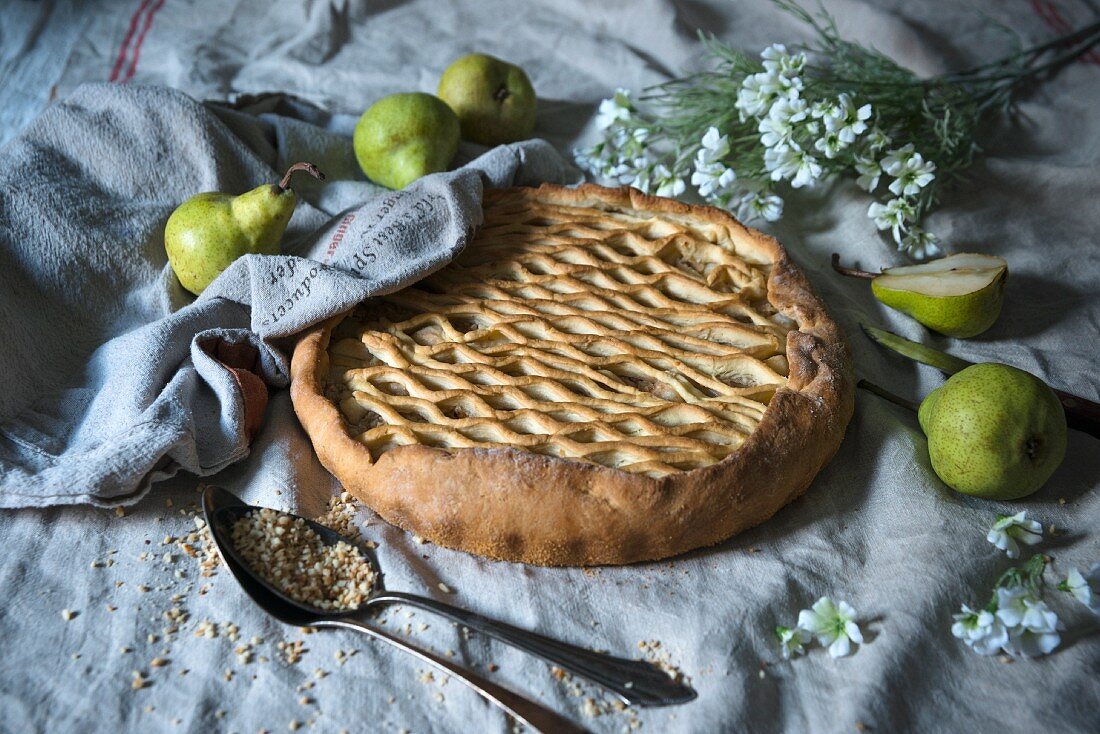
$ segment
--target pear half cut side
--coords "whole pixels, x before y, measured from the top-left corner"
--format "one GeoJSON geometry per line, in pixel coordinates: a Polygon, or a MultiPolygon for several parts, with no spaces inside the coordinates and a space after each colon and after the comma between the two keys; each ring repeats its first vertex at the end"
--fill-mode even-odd
{"type": "Polygon", "coordinates": [[[965,252],[923,264],[890,268],[872,280],[872,291],[880,302],[909,315],[932,330],[948,336],[966,338],[982,333],[994,323],[1000,314],[1008,272],[1007,263],[1000,257],[965,252]]]}

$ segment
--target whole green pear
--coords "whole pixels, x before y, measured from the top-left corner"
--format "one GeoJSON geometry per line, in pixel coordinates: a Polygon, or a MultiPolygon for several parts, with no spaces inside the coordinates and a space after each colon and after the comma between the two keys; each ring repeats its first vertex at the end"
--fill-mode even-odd
{"type": "Polygon", "coordinates": [[[997,320],[1002,307],[1004,290],[1008,275],[1007,263],[999,257],[970,253],[961,253],[920,264],[887,269],[871,281],[872,291],[880,302],[909,315],[932,330],[948,336],[967,338],[984,332],[997,320]]]}
{"type": "Polygon", "coordinates": [[[424,175],[446,170],[457,151],[459,139],[459,121],[452,109],[437,97],[424,93],[402,93],[388,96],[379,100],[363,113],[355,128],[353,139],[356,156],[362,170],[372,181],[392,189],[400,189],[424,175]]]}
{"type": "Polygon", "coordinates": [[[1067,427],[1063,408],[1053,391],[1041,380],[1027,372],[1004,364],[982,363],[961,370],[928,395],[920,405],[918,419],[927,437],[932,468],[945,483],[959,492],[990,499],[1009,500],[1027,496],[1038,490],[1059,466],[1065,456],[1067,427]]]}
{"type": "Polygon", "coordinates": [[[486,54],[469,54],[451,63],[441,77],[437,93],[456,113],[461,124],[461,134],[464,139],[490,146],[512,142],[530,137],[535,125],[537,100],[533,86],[524,71],[518,66],[486,54]]]}
{"type": "Polygon", "coordinates": [[[201,193],[191,197],[176,208],[167,221],[164,235],[165,247],[170,264],[184,288],[197,296],[224,270],[239,257],[246,254],[279,254],[281,240],[297,202],[296,194],[289,187],[289,179],[295,171],[304,170],[322,181],[325,177],[313,164],[299,163],[291,166],[279,184],[266,184],[239,195],[216,192],[201,193]]]}

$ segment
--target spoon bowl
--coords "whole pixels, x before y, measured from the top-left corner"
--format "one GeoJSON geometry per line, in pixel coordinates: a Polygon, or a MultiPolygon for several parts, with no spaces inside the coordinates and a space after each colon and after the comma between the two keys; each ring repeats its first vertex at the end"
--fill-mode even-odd
{"type": "MultiPolygon", "coordinates": [[[[245,503],[223,488],[208,485],[203,495],[202,504],[206,519],[216,546],[227,566],[248,596],[269,614],[281,622],[297,626],[311,626],[320,618],[333,619],[360,615],[362,610],[325,610],[293,599],[253,570],[232,542],[232,530],[236,522],[259,508],[245,503]]],[[[347,538],[320,523],[288,513],[282,513],[292,517],[302,519],[308,527],[320,536],[325,545],[334,545],[341,541],[351,543],[347,538]]],[[[362,553],[376,574],[376,589],[381,585],[381,577],[377,560],[356,544],[352,543],[362,553]]]]}

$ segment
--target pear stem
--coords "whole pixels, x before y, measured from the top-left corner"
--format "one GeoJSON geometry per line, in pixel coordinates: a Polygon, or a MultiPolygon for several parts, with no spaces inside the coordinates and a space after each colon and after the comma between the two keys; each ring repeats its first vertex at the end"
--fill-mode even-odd
{"type": "Polygon", "coordinates": [[[299,162],[290,166],[282,179],[278,184],[278,188],[283,191],[288,190],[290,180],[293,174],[298,171],[304,171],[320,181],[324,181],[326,177],[324,173],[313,164],[306,162],[299,162]]]}
{"type": "Polygon", "coordinates": [[[890,392],[879,386],[864,379],[860,379],[857,383],[857,387],[868,391],[886,400],[906,409],[917,412],[919,408],[918,404],[890,392]]]}
{"type": "Polygon", "coordinates": [[[866,279],[872,279],[878,277],[879,273],[874,273],[856,268],[845,267],[840,265],[840,257],[838,253],[833,253],[831,257],[831,264],[833,269],[838,273],[845,276],[866,279]]]}

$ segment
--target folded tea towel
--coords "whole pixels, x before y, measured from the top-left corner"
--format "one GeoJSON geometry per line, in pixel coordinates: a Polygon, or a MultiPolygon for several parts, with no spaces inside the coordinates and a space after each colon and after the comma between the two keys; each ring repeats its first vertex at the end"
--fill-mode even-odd
{"type": "Polygon", "coordinates": [[[0,152],[0,323],[4,323],[0,370],[10,388],[0,401],[0,508],[81,503],[111,505],[135,503],[153,483],[183,469],[204,476],[247,456],[250,439],[262,420],[268,387],[285,387],[288,381],[288,337],[369,297],[394,291],[440,268],[459,252],[480,221],[482,188],[568,179],[570,169],[549,144],[538,140],[498,147],[469,160],[479,149],[459,152],[465,164],[452,171],[428,176],[399,192],[369,184],[356,166],[349,133],[354,120],[336,117],[307,121],[272,112],[254,115],[201,104],[177,91],[162,87],[96,84],[83,86],[46,112],[0,152]],[[296,160],[309,160],[328,173],[327,183],[295,178],[301,201],[284,238],[283,256],[243,256],[194,300],[182,289],[166,262],[162,227],[178,203],[199,191],[241,192],[273,181],[296,160]]]}

